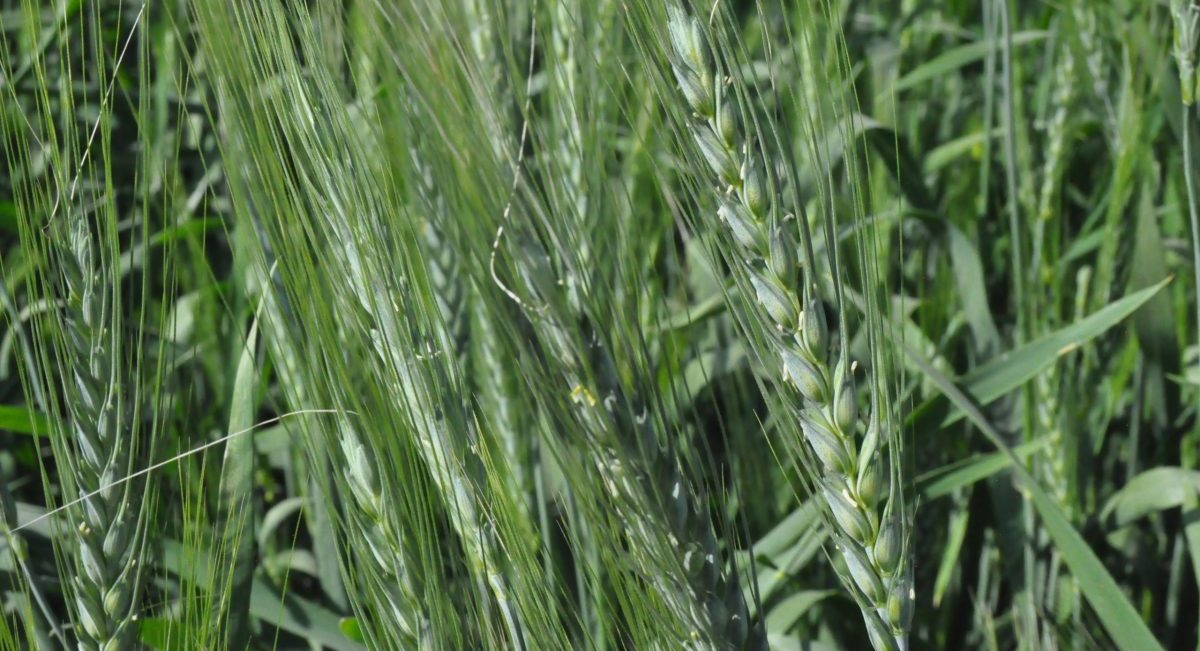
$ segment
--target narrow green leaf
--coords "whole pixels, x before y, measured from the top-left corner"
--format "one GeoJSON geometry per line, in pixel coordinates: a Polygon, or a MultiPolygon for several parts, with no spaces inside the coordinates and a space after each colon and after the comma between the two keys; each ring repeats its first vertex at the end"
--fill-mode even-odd
{"type": "Polygon", "coordinates": [[[1184,536],[1186,541],[1195,581],[1200,585],[1200,491],[1193,490],[1184,502],[1183,519],[1184,536]]]}
{"type": "MultiPolygon", "coordinates": [[[[988,40],[980,40],[951,49],[911,70],[897,81],[893,90],[898,93],[982,60],[991,48],[1001,46],[988,40]]],[[[1044,31],[1026,31],[1012,34],[1012,46],[1018,46],[1036,42],[1047,37],[1049,33],[1044,31]]]]}
{"type": "MultiPolygon", "coordinates": [[[[1003,471],[1011,466],[1011,459],[1003,453],[998,452],[972,456],[927,472],[916,478],[917,489],[924,500],[930,500],[945,496],[961,488],[967,487],[1003,471]]],[[[1046,446],[1049,439],[1044,437],[1012,449],[1022,459],[1046,446]]]]}
{"type": "Polygon", "coordinates": [[[225,446],[220,487],[223,511],[222,536],[231,556],[229,583],[230,589],[224,592],[221,605],[226,619],[226,643],[228,648],[243,649],[248,645],[250,637],[250,587],[254,572],[256,550],[253,532],[253,510],[250,505],[252,495],[255,453],[252,428],[255,409],[256,370],[255,358],[257,319],[252,325],[241,352],[234,379],[227,433],[248,432],[228,439],[225,446]]]}
{"type": "Polygon", "coordinates": [[[970,517],[970,509],[963,508],[951,511],[948,538],[942,554],[934,584],[933,601],[934,608],[940,606],[955,570],[959,565],[959,561],[970,517]]]}
{"type": "MultiPolygon", "coordinates": [[[[960,382],[964,390],[979,404],[986,405],[1019,387],[1053,364],[1060,357],[1073,351],[1123,320],[1147,302],[1170,282],[1169,277],[1152,286],[1119,299],[1085,318],[1024,346],[1000,355],[965,375],[960,382]]],[[[965,415],[959,409],[952,412],[943,423],[943,427],[955,423],[965,415]]]]}
{"type": "Polygon", "coordinates": [[[803,590],[787,597],[769,611],[766,617],[766,625],[768,633],[785,634],[812,606],[829,597],[839,593],[833,590],[803,590]]]}
{"type": "Polygon", "coordinates": [[[1031,501],[1043,524],[1067,566],[1078,581],[1081,592],[1108,633],[1122,651],[1149,651],[1163,649],[1111,575],[1054,501],[1021,464],[1012,450],[1005,444],[1000,435],[965,391],[923,359],[911,347],[901,343],[906,355],[989,440],[1010,459],[1021,493],[1031,501]]]}

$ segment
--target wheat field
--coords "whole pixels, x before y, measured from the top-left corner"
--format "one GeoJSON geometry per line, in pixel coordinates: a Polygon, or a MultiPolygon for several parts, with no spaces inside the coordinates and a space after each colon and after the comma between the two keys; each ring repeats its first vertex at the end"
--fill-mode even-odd
{"type": "Polygon", "coordinates": [[[0,0],[0,650],[386,650],[1169,650],[1200,649],[1200,198],[1197,194],[1200,1],[944,0],[0,0]]]}

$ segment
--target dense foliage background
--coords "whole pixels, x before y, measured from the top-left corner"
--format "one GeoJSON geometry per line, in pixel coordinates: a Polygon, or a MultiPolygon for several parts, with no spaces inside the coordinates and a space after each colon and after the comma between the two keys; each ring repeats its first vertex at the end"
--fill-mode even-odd
{"type": "Polygon", "coordinates": [[[1200,310],[1195,92],[1200,10],[1191,0],[1042,2],[1029,0],[399,0],[2,0],[0,29],[0,649],[166,649],[1194,649],[1199,643],[1200,481],[1197,416],[1200,310]]]}

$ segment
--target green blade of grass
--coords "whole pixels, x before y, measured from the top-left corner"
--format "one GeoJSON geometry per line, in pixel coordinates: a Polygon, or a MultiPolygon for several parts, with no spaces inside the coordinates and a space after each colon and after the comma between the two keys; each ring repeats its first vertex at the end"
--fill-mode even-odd
{"type": "MultiPolygon", "coordinates": [[[[981,40],[954,48],[910,71],[897,81],[894,86],[894,91],[899,92],[915,87],[925,82],[942,76],[984,59],[990,49],[998,45],[990,40],[981,40]]],[[[1026,31],[1013,34],[1011,42],[1013,46],[1034,43],[1047,37],[1050,32],[1040,31],[1026,31]]]]}
{"type": "MultiPolygon", "coordinates": [[[[1021,347],[1000,355],[961,378],[962,389],[981,405],[986,405],[1018,388],[1055,363],[1057,359],[1073,351],[1111,328],[1136,311],[1171,282],[1169,278],[1114,302],[1081,320],[1021,347]]],[[[947,416],[941,425],[948,426],[962,419],[966,413],[951,401],[955,410],[947,416]]]]}
{"type": "Polygon", "coordinates": [[[1140,473],[1108,499],[1100,517],[1116,528],[1127,526],[1138,519],[1159,511],[1185,506],[1190,498],[1200,490],[1200,471],[1176,467],[1158,467],[1140,473]]]}
{"type": "Polygon", "coordinates": [[[250,599],[256,552],[255,537],[253,533],[254,512],[251,506],[255,460],[254,435],[252,429],[255,409],[256,373],[255,360],[257,320],[251,326],[240,355],[234,378],[228,428],[229,433],[247,431],[245,435],[230,437],[225,446],[220,487],[224,516],[221,529],[225,542],[230,548],[230,562],[227,591],[223,592],[223,608],[219,611],[224,613],[227,648],[240,649],[247,647],[250,637],[250,599]]]}
{"type": "Polygon", "coordinates": [[[15,405],[0,405],[0,430],[4,430],[19,434],[32,435],[36,433],[48,433],[48,422],[45,415],[27,407],[15,405]]]}
{"type": "Polygon", "coordinates": [[[1130,601],[1100,560],[1054,501],[1023,466],[1015,454],[965,391],[923,359],[907,345],[904,352],[965,416],[1004,454],[1009,457],[1021,492],[1033,505],[1062,558],[1078,582],[1081,592],[1096,613],[1103,626],[1122,651],[1150,651],[1163,648],[1140,617],[1130,601]]]}
{"type": "MultiPolygon", "coordinates": [[[[927,472],[916,478],[917,491],[926,500],[931,500],[948,495],[956,490],[967,487],[1006,470],[1011,466],[1013,460],[1002,452],[979,455],[954,462],[927,472]]],[[[1023,459],[1036,452],[1045,448],[1050,440],[1046,438],[1042,438],[1013,448],[1013,452],[1023,459]]]]}

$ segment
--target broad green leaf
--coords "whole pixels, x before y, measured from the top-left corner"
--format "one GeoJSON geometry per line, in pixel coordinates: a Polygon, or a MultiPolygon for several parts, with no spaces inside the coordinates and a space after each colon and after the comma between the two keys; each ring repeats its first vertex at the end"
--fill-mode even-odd
{"type": "Polygon", "coordinates": [[[748,365],[749,357],[744,346],[739,342],[731,342],[730,344],[701,354],[687,363],[683,371],[684,393],[680,397],[678,408],[681,412],[685,411],[706,388],[720,377],[741,369],[748,365]]]}
{"type": "Polygon", "coordinates": [[[150,648],[159,651],[182,651],[187,648],[185,643],[187,635],[181,630],[188,623],[161,617],[148,617],[138,620],[138,631],[141,642],[150,648]]]}
{"type": "Polygon", "coordinates": [[[766,617],[766,625],[768,633],[786,633],[812,606],[829,597],[839,594],[836,590],[804,590],[789,596],[772,608],[766,617]]]}
{"type": "Polygon", "coordinates": [[[339,622],[339,628],[348,639],[365,644],[365,639],[359,625],[357,617],[344,617],[339,622]]]}
{"type": "Polygon", "coordinates": [[[270,539],[278,528],[291,516],[299,512],[303,507],[306,500],[302,497],[289,497],[272,506],[264,515],[258,531],[258,543],[261,548],[267,548],[270,543],[270,539]]]}
{"type": "Polygon", "coordinates": [[[1115,528],[1124,527],[1141,518],[1155,512],[1184,506],[1189,498],[1200,491],[1200,471],[1192,470],[1177,467],[1158,467],[1138,474],[1108,500],[1102,512],[1102,518],[1115,528]]]}
{"type": "Polygon", "coordinates": [[[36,431],[44,434],[48,432],[49,423],[44,414],[23,406],[11,405],[0,405],[0,430],[8,431],[19,434],[27,434],[32,435],[36,431]]]}
{"type": "MultiPolygon", "coordinates": [[[[350,606],[342,579],[338,560],[339,550],[333,518],[330,506],[325,499],[314,499],[309,502],[310,508],[305,511],[305,522],[313,538],[313,551],[317,557],[318,576],[322,589],[332,605],[337,609],[348,610],[350,606]]],[[[323,489],[319,483],[326,480],[310,476],[308,483],[310,495],[319,496],[322,490],[334,490],[333,488],[323,489]]]]}
{"type": "Polygon", "coordinates": [[[756,555],[771,558],[775,557],[782,553],[792,545],[801,537],[803,533],[812,527],[819,517],[815,502],[808,500],[794,510],[782,521],[774,527],[753,546],[753,550],[756,555]]]}
{"type": "Polygon", "coordinates": [[[130,270],[142,267],[148,252],[153,249],[175,241],[185,239],[223,228],[223,222],[218,219],[192,219],[181,224],[163,229],[157,232],[145,242],[139,242],[131,248],[123,252],[120,258],[119,267],[121,275],[126,275],[130,270]]]}
{"type": "MultiPolygon", "coordinates": [[[[327,647],[336,651],[364,651],[364,646],[346,637],[340,630],[340,616],[315,603],[290,593],[282,593],[272,584],[261,578],[257,578],[252,582],[250,594],[250,612],[253,617],[265,623],[327,647]]],[[[211,581],[213,561],[205,552],[182,544],[176,540],[166,539],[163,543],[163,566],[171,572],[184,579],[204,585],[211,581]]]]}
{"type": "Polygon", "coordinates": [[[913,154],[905,139],[895,131],[882,125],[875,125],[871,128],[863,129],[863,135],[869,144],[879,153],[880,159],[889,162],[888,169],[896,176],[896,180],[905,196],[916,210],[930,213],[936,210],[937,204],[935,193],[926,183],[922,173],[922,167],[919,161],[913,154]]]}
{"type": "Polygon", "coordinates": [[[15,503],[17,515],[17,528],[43,537],[50,538],[62,531],[71,529],[64,512],[60,511],[48,516],[45,508],[41,506],[19,501],[15,503]]]}
{"type": "Polygon", "coordinates": [[[655,324],[648,330],[653,334],[658,334],[684,328],[694,324],[700,323],[713,316],[720,313],[726,309],[725,298],[721,293],[715,293],[707,298],[695,304],[676,312],[660,323],[655,324]]]}
{"type": "MultiPolygon", "coordinates": [[[[822,525],[808,528],[796,543],[779,554],[760,564],[761,569],[756,578],[761,599],[765,602],[769,600],[781,586],[785,585],[796,572],[809,564],[820,551],[827,538],[828,529],[822,525]]],[[[753,617],[754,606],[752,600],[747,599],[753,617]]]]}
{"type": "MultiPolygon", "coordinates": [[[[1173,306],[1168,292],[1158,294],[1132,316],[1132,325],[1144,358],[1144,387],[1139,394],[1146,403],[1144,409],[1155,428],[1166,428],[1171,413],[1178,409],[1179,388],[1166,381],[1167,376],[1178,373],[1182,357],[1175,329],[1173,306]]],[[[1130,269],[1130,287],[1135,290],[1151,286],[1169,274],[1167,262],[1169,258],[1160,229],[1157,211],[1157,188],[1148,188],[1141,192],[1137,210],[1137,223],[1130,269]]]]}
{"type": "Polygon", "coordinates": [[[257,431],[254,437],[254,441],[256,453],[262,456],[269,466],[277,469],[281,469],[290,462],[290,453],[296,441],[296,429],[280,424],[257,431]]]}
{"type": "MultiPolygon", "coordinates": [[[[824,531],[816,502],[808,500],[795,509],[784,519],[753,545],[751,551],[760,569],[756,578],[756,584],[761,600],[766,601],[790,575],[791,570],[805,566],[819,548],[824,539],[824,531]]],[[[739,564],[748,567],[752,560],[747,552],[740,552],[739,564]]],[[[746,598],[752,612],[755,608],[753,599],[746,598]]]]}
{"type": "Polygon", "coordinates": [[[804,639],[794,636],[774,634],[768,634],[768,641],[769,647],[775,651],[836,651],[842,647],[824,642],[804,639]]]}
{"type": "Polygon", "coordinates": [[[1186,542],[1195,580],[1200,583],[1200,492],[1193,491],[1186,499],[1183,505],[1183,519],[1184,537],[1186,542]]]}
{"type": "Polygon", "coordinates": [[[280,629],[325,646],[336,651],[361,651],[366,648],[342,632],[340,616],[312,602],[288,593],[282,594],[264,579],[254,579],[250,602],[250,612],[254,617],[280,629]]]}
{"type": "Polygon", "coordinates": [[[954,273],[954,277],[964,314],[974,336],[976,351],[997,352],[1001,346],[1000,336],[987,300],[986,284],[982,261],[975,245],[958,227],[945,220],[945,236],[954,273]]]}
{"type": "Polygon", "coordinates": [[[927,174],[937,172],[959,158],[967,155],[977,148],[981,148],[989,140],[1005,136],[1005,129],[996,127],[992,129],[989,137],[981,131],[973,132],[946,142],[930,150],[923,158],[923,168],[927,174]]]}

